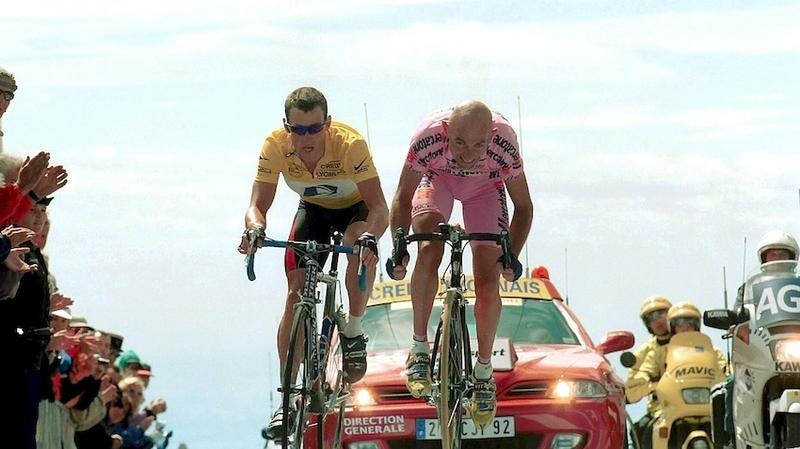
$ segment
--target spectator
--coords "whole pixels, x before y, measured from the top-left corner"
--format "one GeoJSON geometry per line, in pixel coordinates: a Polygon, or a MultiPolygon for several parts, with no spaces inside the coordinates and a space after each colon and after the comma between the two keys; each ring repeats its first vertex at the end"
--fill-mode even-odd
{"type": "MultiPolygon", "coordinates": [[[[149,417],[139,424],[134,424],[129,421],[134,415],[134,405],[130,400],[129,396],[123,394],[122,399],[124,414],[123,419],[111,426],[110,431],[112,434],[121,435],[123,442],[122,449],[150,449],[153,445],[153,440],[144,434],[154,420],[154,417],[149,417]]],[[[119,411],[114,409],[115,418],[119,411]]]]}
{"type": "Polygon", "coordinates": [[[136,376],[144,383],[145,389],[149,387],[149,382],[151,377],[153,376],[150,364],[141,363],[141,369],[136,371],[136,376]]]}
{"type": "Polygon", "coordinates": [[[117,361],[117,365],[120,367],[122,376],[124,378],[135,376],[136,372],[141,368],[141,364],[140,359],[137,353],[132,350],[127,350],[120,355],[117,361]]]}

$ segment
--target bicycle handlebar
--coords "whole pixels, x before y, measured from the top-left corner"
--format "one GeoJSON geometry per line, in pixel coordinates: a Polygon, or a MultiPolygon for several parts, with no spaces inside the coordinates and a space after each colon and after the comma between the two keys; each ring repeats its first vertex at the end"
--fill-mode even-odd
{"type": "MultiPolygon", "coordinates": [[[[361,253],[361,246],[337,245],[319,243],[312,241],[287,241],[266,239],[262,230],[260,235],[257,228],[253,230],[248,231],[249,247],[246,257],[247,276],[250,281],[254,281],[256,278],[254,270],[254,257],[256,245],[259,238],[261,238],[261,246],[265,247],[288,248],[297,249],[303,252],[316,254],[328,252],[334,253],[353,254],[358,255],[360,261],[361,253]]],[[[363,263],[361,263],[358,272],[359,289],[366,292],[366,271],[363,263]]]]}
{"type": "Polygon", "coordinates": [[[490,233],[467,233],[448,224],[443,223],[439,225],[440,231],[432,233],[419,233],[406,235],[402,228],[396,228],[392,256],[386,263],[387,272],[391,274],[394,267],[402,264],[404,258],[408,255],[407,248],[407,244],[412,242],[427,241],[437,241],[448,242],[453,245],[466,241],[489,241],[497,243],[501,246],[502,252],[501,260],[504,268],[511,268],[515,257],[511,249],[510,233],[506,230],[501,230],[500,234],[490,233]]]}

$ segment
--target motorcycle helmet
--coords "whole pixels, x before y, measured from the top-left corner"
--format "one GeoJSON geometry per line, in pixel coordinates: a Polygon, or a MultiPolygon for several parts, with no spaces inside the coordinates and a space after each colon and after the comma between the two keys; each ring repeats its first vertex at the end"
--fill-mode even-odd
{"type": "Polygon", "coordinates": [[[677,325],[682,324],[687,322],[693,325],[696,331],[700,330],[701,315],[699,309],[691,303],[686,301],[683,301],[671,306],[667,314],[670,333],[674,333],[674,329],[677,325]]]}
{"type": "Polygon", "coordinates": [[[762,264],[766,263],[766,251],[770,249],[780,249],[787,250],[790,254],[791,260],[797,260],[799,251],[796,239],[791,235],[783,231],[775,230],[767,233],[762,237],[758,244],[757,254],[760,262],[762,264]]]}
{"type": "Polygon", "coordinates": [[[653,333],[648,322],[647,316],[653,312],[660,311],[660,310],[667,311],[672,305],[670,301],[664,296],[654,295],[645,299],[642,304],[640,310],[640,317],[648,330],[651,334],[653,333]]]}

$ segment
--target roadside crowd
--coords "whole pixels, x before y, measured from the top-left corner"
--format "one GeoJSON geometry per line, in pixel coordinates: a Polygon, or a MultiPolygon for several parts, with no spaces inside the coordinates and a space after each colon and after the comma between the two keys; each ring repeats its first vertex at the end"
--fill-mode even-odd
{"type": "MultiPolygon", "coordinates": [[[[56,278],[50,270],[46,246],[51,224],[48,212],[54,194],[67,184],[68,172],[63,166],[53,164],[49,153],[43,151],[24,158],[0,151],[0,346],[4,353],[0,366],[0,396],[7,412],[0,422],[0,446],[12,448],[82,449],[86,448],[143,449],[166,447],[169,437],[158,417],[167,410],[167,402],[159,398],[146,403],[145,392],[152,374],[150,366],[142,362],[134,351],[122,351],[123,337],[112,332],[95,329],[85,319],[71,314],[73,300],[59,290],[56,278]]],[[[16,78],[0,66],[0,118],[5,114],[17,91],[16,78]]]]}

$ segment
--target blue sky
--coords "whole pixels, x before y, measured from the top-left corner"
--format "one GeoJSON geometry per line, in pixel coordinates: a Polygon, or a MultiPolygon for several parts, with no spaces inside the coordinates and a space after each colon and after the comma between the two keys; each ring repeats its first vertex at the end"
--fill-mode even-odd
{"type": "MultiPolygon", "coordinates": [[[[332,115],[366,132],[364,106],[368,107],[371,143],[386,195],[391,197],[411,133],[429,111],[470,98],[483,100],[521,129],[522,149],[536,207],[535,227],[528,244],[531,265],[547,264],[555,281],[565,290],[564,248],[569,248],[569,300],[597,342],[609,329],[629,329],[646,336],[635,314],[643,297],[657,293],[710,308],[722,302],[722,266],[727,266],[730,296],[742,278],[743,237],[748,237],[748,268],[754,268],[754,243],[766,231],[778,227],[799,234],[797,124],[800,120],[800,88],[794,79],[800,71],[800,7],[790,2],[658,2],[654,1],[476,2],[405,0],[314,2],[232,1],[106,2],[91,0],[77,4],[49,1],[2,5],[0,17],[0,64],[16,74],[20,88],[3,121],[5,151],[26,155],[45,147],[70,170],[70,183],[51,205],[52,233],[48,249],[62,289],[77,301],[75,310],[100,327],[120,331],[157,373],[148,395],[166,397],[171,407],[165,418],[191,449],[254,447],[260,443],[258,429],[269,412],[269,391],[274,387],[274,328],[283,299],[280,253],[260,253],[257,283],[248,283],[236,245],[262,139],[280,124],[285,94],[301,85],[315,85],[327,95],[332,115]]],[[[297,199],[282,185],[268,223],[270,236],[285,237],[297,199]]]]}

